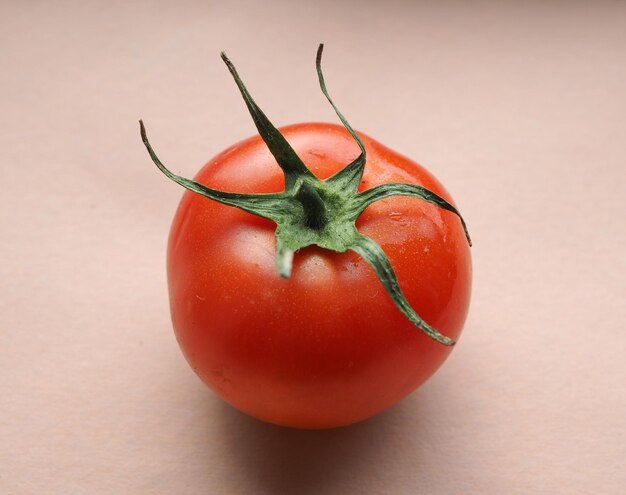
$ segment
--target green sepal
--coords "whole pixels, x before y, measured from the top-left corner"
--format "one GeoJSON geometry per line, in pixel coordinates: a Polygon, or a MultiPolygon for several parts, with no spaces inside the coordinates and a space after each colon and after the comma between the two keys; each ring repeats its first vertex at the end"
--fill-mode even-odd
{"type": "Polygon", "coordinates": [[[257,105],[239,76],[237,70],[224,52],[222,52],[221,57],[226,65],[234,80],[237,85],[260,135],[268,147],[270,151],[283,171],[285,176],[285,191],[292,191],[298,178],[306,176],[306,177],[315,178],[314,174],[309,170],[284,137],[269,120],[262,110],[257,105]]]}
{"type": "Polygon", "coordinates": [[[224,204],[236,207],[253,214],[280,223],[287,212],[285,208],[286,197],[284,193],[250,194],[226,192],[209,188],[197,182],[177,175],[173,173],[163,164],[154,151],[148,140],[143,120],[139,120],[142,140],[150,155],[153,161],[162,172],[169,178],[180,185],[191,191],[224,204]]]}
{"type": "Polygon", "coordinates": [[[321,62],[324,44],[320,44],[318,48],[316,59],[316,68],[321,90],[333,108],[338,117],[344,126],[354,139],[359,147],[361,151],[357,158],[334,175],[327,179],[327,183],[351,190],[356,191],[362,178],[366,161],[366,150],[364,144],[355,131],[334,103],[327,90],[321,66],[321,62]]]}
{"type": "Polygon", "coordinates": [[[375,241],[368,237],[361,234],[356,238],[351,249],[361,256],[373,269],[389,295],[398,309],[417,327],[431,338],[445,345],[450,346],[454,345],[455,341],[443,335],[425,322],[412,308],[403,293],[400,287],[395,273],[389,260],[382,249],[375,241]]]}
{"type": "Polygon", "coordinates": [[[293,262],[295,251],[287,246],[279,232],[277,231],[275,236],[276,238],[276,265],[280,276],[284,278],[289,278],[292,272],[293,262]]]}
{"type": "Polygon", "coordinates": [[[357,218],[371,203],[393,196],[409,196],[418,198],[435,205],[442,209],[449,211],[457,215],[462,225],[468,243],[471,247],[472,242],[464,219],[456,208],[439,195],[422,186],[412,184],[398,183],[386,183],[359,193],[353,198],[354,208],[354,214],[357,218]]]}

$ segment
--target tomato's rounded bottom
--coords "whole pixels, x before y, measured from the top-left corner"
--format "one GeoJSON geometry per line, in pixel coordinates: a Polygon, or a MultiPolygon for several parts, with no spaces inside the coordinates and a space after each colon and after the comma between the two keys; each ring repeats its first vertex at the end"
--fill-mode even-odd
{"type": "Polygon", "coordinates": [[[363,359],[358,352],[350,352],[350,346],[340,345],[334,352],[345,352],[346,359],[334,360],[331,351],[324,360],[319,357],[323,349],[312,349],[308,364],[305,353],[292,351],[292,353],[278,351],[276,357],[262,363],[252,363],[248,360],[238,359],[226,364],[223,357],[220,365],[203,366],[195,360],[196,355],[187,353],[187,359],[207,386],[228,404],[241,412],[259,420],[279,426],[303,429],[326,429],[346,426],[357,423],[377,415],[396,404],[423,384],[442,365],[452,348],[443,346],[411,328],[402,328],[395,331],[386,330],[402,345],[389,345],[386,350],[377,345],[368,345],[363,359]],[[396,338],[398,333],[405,333],[405,340],[396,338]],[[294,360],[290,359],[294,354],[301,357],[294,360]]]}

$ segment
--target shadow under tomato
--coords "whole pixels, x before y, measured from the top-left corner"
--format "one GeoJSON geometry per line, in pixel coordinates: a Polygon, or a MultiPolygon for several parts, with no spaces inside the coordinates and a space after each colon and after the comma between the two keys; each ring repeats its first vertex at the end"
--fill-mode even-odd
{"type": "Polygon", "coordinates": [[[419,465],[419,442],[413,442],[411,438],[419,419],[415,418],[407,425],[407,418],[414,414],[406,414],[406,408],[415,409],[415,404],[401,404],[373,418],[351,426],[326,430],[300,430],[276,426],[253,419],[224,404],[217,406],[223,428],[222,433],[230,462],[236,463],[244,493],[270,495],[357,493],[366,489],[382,493],[388,492],[390,481],[410,477],[418,487],[419,465]],[[388,466],[407,466],[407,452],[411,457],[411,473],[401,473],[388,466]]]}

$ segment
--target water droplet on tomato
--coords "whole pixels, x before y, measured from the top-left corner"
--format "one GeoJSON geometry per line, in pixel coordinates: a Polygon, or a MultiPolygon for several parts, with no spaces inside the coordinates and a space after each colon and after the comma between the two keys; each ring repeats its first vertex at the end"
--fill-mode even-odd
{"type": "Polygon", "coordinates": [[[321,159],[325,159],[326,157],[326,153],[322,151],[316,150],[310,150],[309,153],[310,154],[316,157],[321,159]]]}
{"type": "Polygon", "coordinates": [[[405,218],[401,212],[390,212],[388,215],[391,220],[398,223],[402,226],[408,225],[409,221],[405,218]]]}
{"type": "Polygon", "coordinates": [[[355,267],[358,267],[362,259],[359,255],[355,255],[350,258],[350,264],[355,267]]]}

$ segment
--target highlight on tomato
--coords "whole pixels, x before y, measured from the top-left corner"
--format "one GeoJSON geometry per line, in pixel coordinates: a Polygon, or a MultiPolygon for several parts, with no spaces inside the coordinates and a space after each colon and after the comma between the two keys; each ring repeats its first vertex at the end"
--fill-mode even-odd
{"type": "Polygon", "coordinates": [[[468,312],[471,286],[470,240],[465,223],[447,191],[427,169],[352,128],[328,94],[321,66],[323,44],[318,47],[316,66],[321,90],[343,124],[303,123],[277,129],[254,101],[227,55],[221,53],[260,134],[230,147],[207,163],[192,180],[174,174],[160,161],[148,140],[144,124],[140,121],[141,138],[154,163],[169,178],[186,189],[171,226],[167,254],[167,271],[172,321],[178,342],[190,366],[212,390],[237,409],[270,423],[301,428],[326,428],[352,424],[385,410],[425,382],[444,362],[459,337],[468,312]]]}

